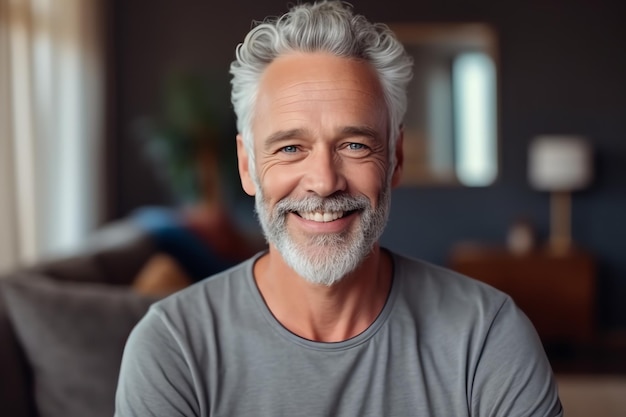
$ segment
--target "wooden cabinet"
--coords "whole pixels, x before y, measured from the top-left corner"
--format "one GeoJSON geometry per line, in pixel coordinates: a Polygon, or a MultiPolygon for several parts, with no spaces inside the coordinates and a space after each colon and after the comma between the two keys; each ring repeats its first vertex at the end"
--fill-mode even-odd
{"type": "Polygon", "coordinates": [[[563,344],[582,345],[590,343],[594,335],[596,283],[594,261],[588,252],[576,249],[561,255],[557,255],[547,250],[537,250],[522,254],[515,254],[504,248],[465,244],[454,247],[450,259],[450,268],[487,283],[509,294],[534,324],[544,344],[563,344]]]}

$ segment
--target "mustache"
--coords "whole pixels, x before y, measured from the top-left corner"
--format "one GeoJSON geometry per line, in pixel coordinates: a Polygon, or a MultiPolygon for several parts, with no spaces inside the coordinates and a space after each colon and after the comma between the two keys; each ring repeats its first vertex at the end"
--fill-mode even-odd
{"type": "Polygon", "coordinates": [[[355,196],[347,194],[337,194],[326,197],[321,197],[312,195],[302,198],[298,198],[288,197],[283,199],[277,203],[273,211],[279,216],[292,212],[316,212],[314,211],[330,212],[364,210],[370,207],[370,203],[367,197],[363,196],[355,196]]]}

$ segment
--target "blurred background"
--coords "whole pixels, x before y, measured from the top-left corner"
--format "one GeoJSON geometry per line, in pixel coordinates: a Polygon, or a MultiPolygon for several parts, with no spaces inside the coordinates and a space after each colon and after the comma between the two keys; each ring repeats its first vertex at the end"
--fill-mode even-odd
{"type": "MultiPolygon", "coordinates": [[[[556,369],[563,374],[613,375],[626,373],[626,254],[622,241],[626,233],[626,66],[624,14],[619,0],[436,1],[354,0],[355,10],[371,19],[406,28],[402,40],[411,47],[417,62],[450,69],[416,75],[425,85],[441,74],[451,80],[423,102],[424,88],[413,83],[410,93],[414,107],[440,104],[438,117],[425,112],[411,149],[423,156],[442,133],[429,122],[441,116],[450,122],[450,172],[438,177],[407,168],[412,177],[393,193],[391,217],[382,244],[398,252],[457,269],[504,289],[521,305],[537,327],[556,369]],[[479,51],[488,56],[487,107],[485,152],[491,160],[484,182],[462,181],[460,131],[465,131],[457,101],[453,64],[459,54],[479,51]],[[487,41],[477,46],[466,32],[447,37],[439,29],[464,27],[470,23],[487,28],[487,41]],[[537,138],[558,145],[539,158],[547,168],[533,174],[537,138]],[[567,235],[559,250],[553,246],[557,233],[567,235]],[[569,168],[555,173],[550,168],[560,164],[569,168]],[[562,155],[574,155],[572,159],[558,162],[562,155]],[[434,65],[424,57],[439,57],[434,65]]],[[[95,231],[131,218],[151,231],[155,217],[137,215],[147,208],[176,210],[201,203],[227,213],[234,234],[241,233],[250,244],[248,254],[258,247],[259,231],[253,213],[253,201],[240,190],[235,163],[235,124],[230,103],[228,67],[253,20],[285,12],[285,0],[244,0],[237,2],[137,0],[35,2],[2,0],[0,18],[0,270],[7,271],[77,253],[95,231]]]]}

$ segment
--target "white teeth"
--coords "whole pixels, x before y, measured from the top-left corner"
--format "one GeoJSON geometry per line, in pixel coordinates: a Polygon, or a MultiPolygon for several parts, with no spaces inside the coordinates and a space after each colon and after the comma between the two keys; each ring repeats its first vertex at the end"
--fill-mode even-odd
{"type": "Polygon", "coordinates": [[[344,213],[343,211],[337,212],[321,212],[318,211],[314,212],[299,212],[300,216],[307,220],[311,220],[317,222],[328,222],[333,221],[339,218],[343,217],[344,213]]]}

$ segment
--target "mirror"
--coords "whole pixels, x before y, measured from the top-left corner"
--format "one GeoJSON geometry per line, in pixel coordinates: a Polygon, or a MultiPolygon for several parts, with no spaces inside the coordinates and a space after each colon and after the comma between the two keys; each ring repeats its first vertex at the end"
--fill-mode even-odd
{"type": "Polygon", "coordinates": [[[409,95],[407,113],[404,120],[404,161],[402,185],[410,186],[423,185],[438,185],[487,186],[495,181],[498,171],[497,63],[496,55],[497,41],[495,31],[486,24],[472,23],[437,24],[411,24],[389,24],[414,60],[414,76],[409,86],[409,95]]]}

